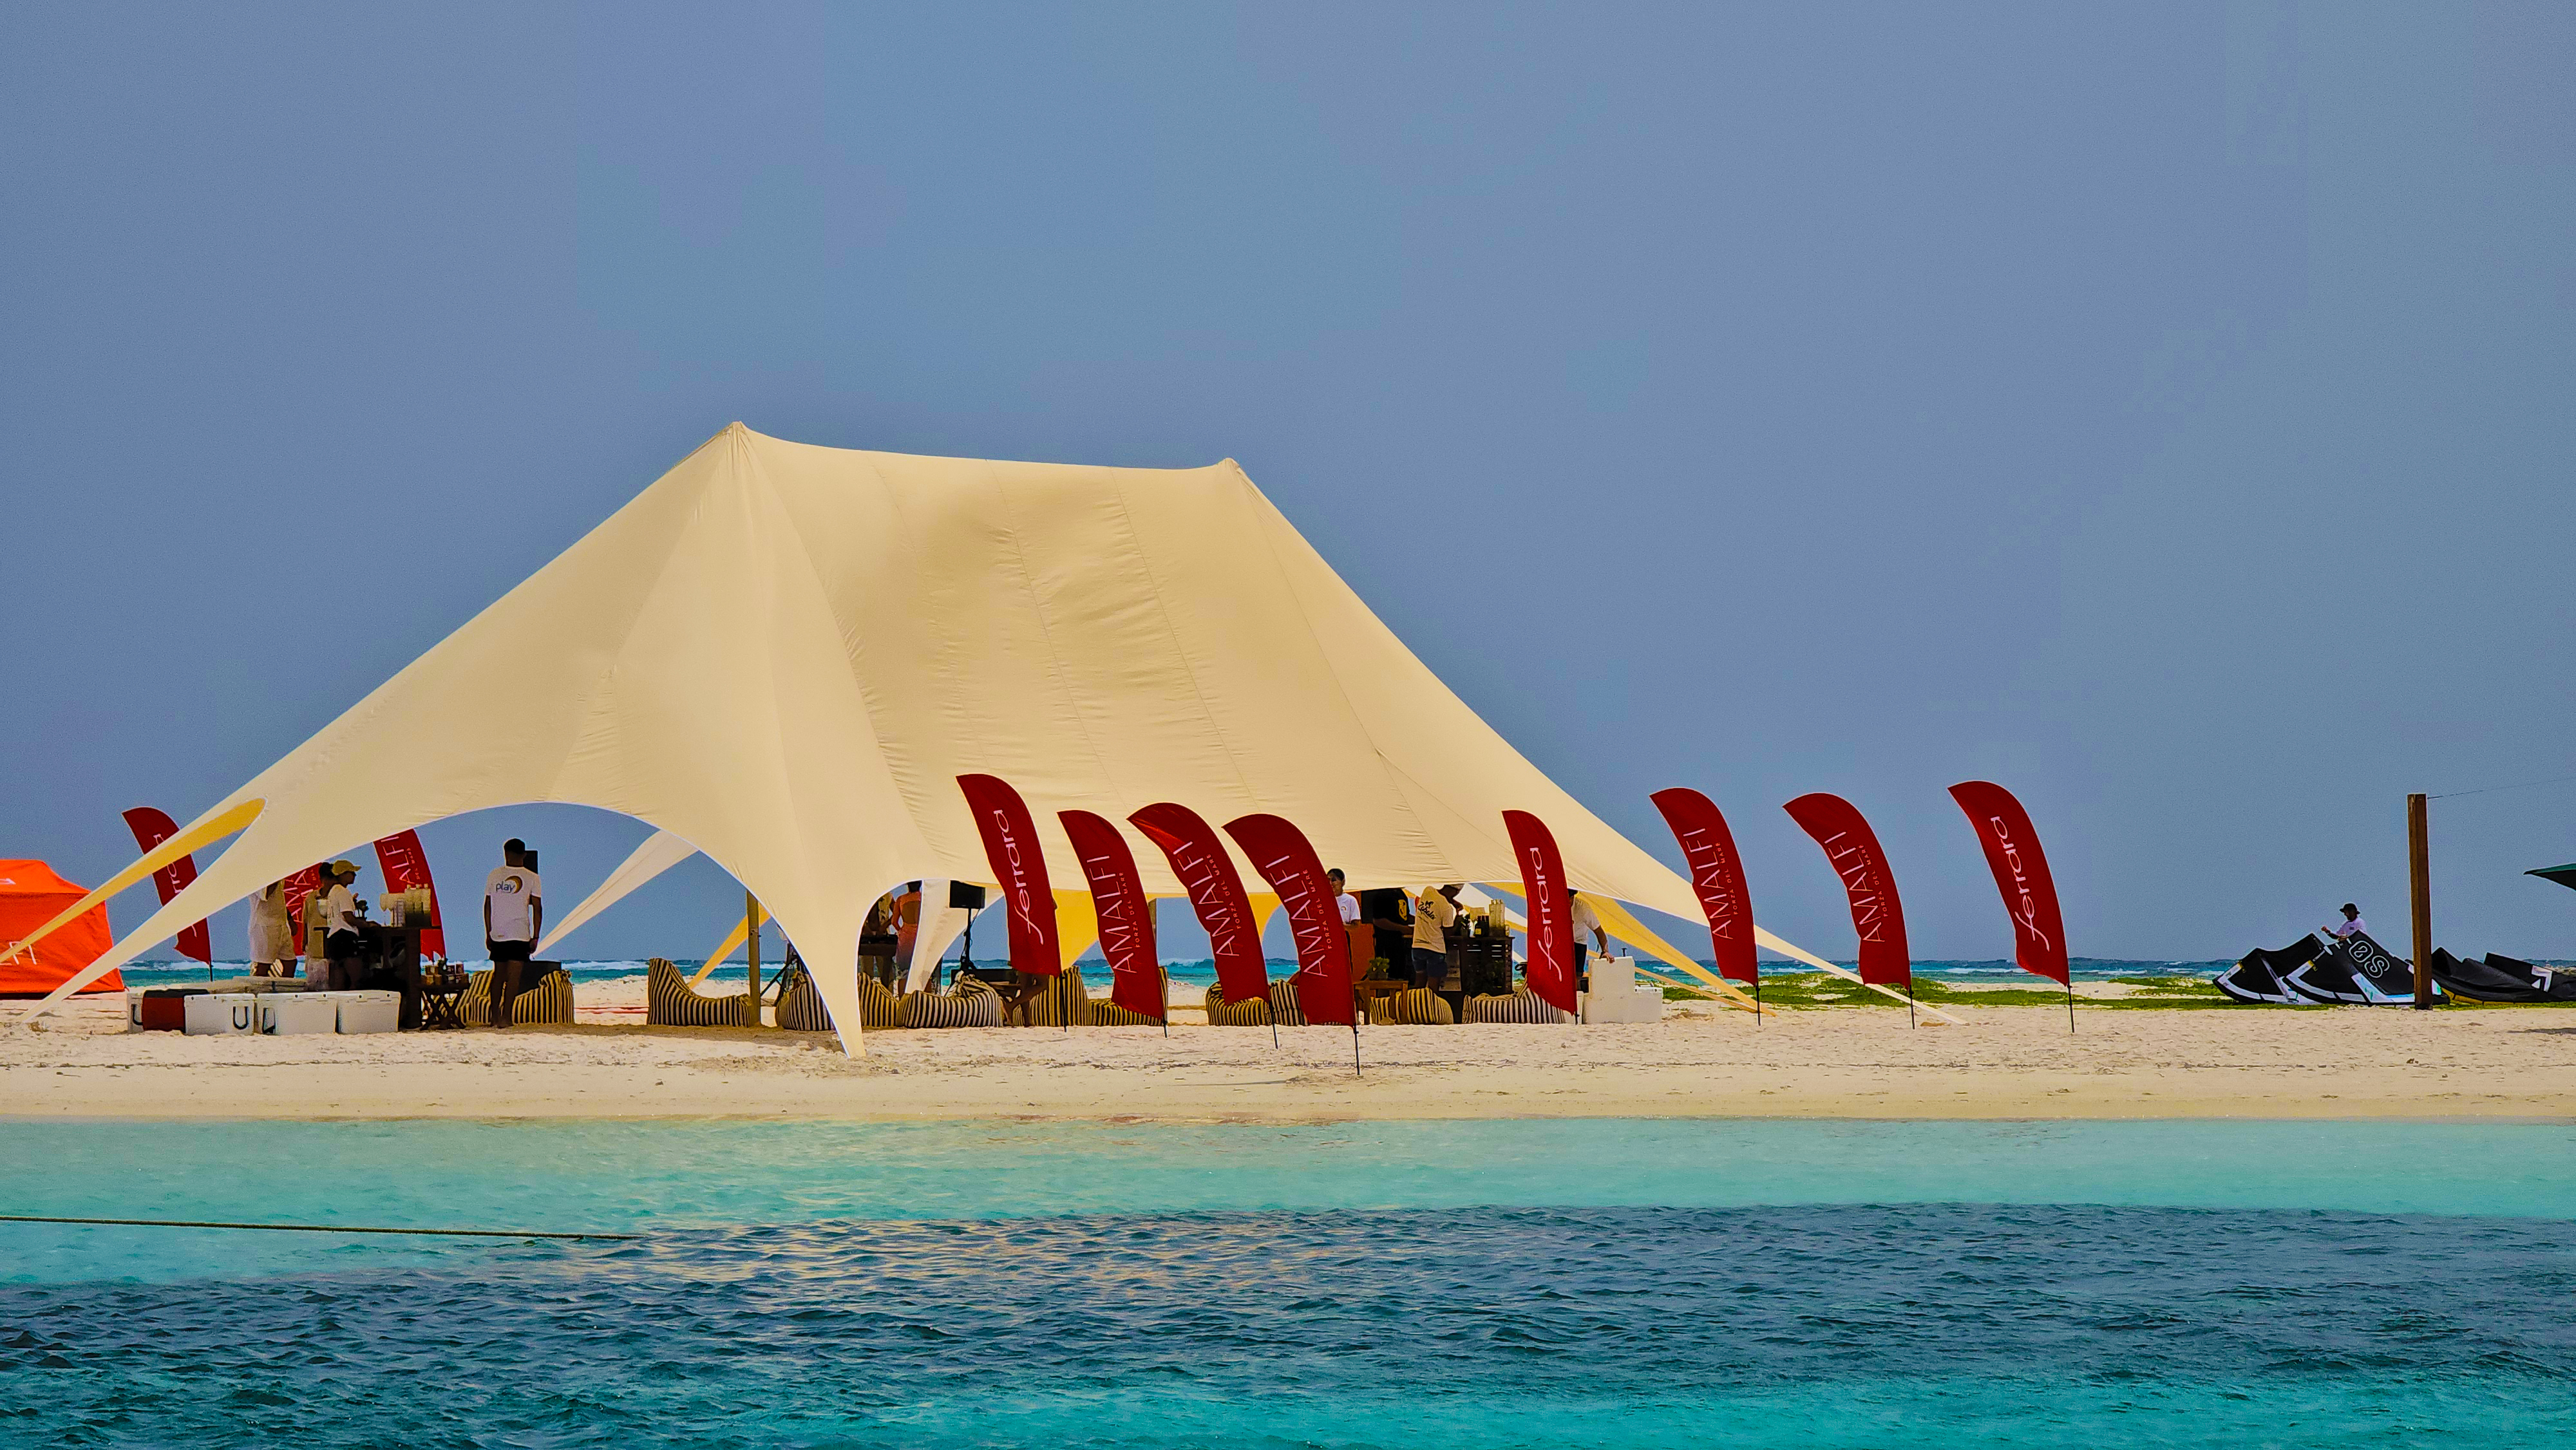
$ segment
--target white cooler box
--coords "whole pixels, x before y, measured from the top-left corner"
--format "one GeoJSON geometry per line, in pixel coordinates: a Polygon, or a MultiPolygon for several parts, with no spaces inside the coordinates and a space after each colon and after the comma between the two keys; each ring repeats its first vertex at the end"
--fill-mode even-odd
{"type": "Polygon", "coordinates": [[[1625,1023],[1661,1021],[1664,1003],[1660,987],[1640,985],[1635,982],[1635,962],[1632,956],[1621,955],[1592,961],[1589,967],[1591,990],[1584,995],[1582,1019],[1587,1023],[1625,1023]]]}
{"type": "Polygon", "coordinates": [[[184,1033],[188,1035],[249,1035],[259,1031],[260,996],[249,993],[209,993],[184,998],[184,1033]]]}
{"type": "Polygon", "coordinates": [[[391,1033],[399,1029],[400,993],[392,991],[352,991],[326,994],[337,1003],[336,1030],[340,1034],[391,1033]]]}
{"type": "Polygon", "coordinates": [[[277,992],[262,994],[260,1000],[260,1032],[273,1035],[332,1034],[338,1030],[339,994],[324,993],[277,992]]]}

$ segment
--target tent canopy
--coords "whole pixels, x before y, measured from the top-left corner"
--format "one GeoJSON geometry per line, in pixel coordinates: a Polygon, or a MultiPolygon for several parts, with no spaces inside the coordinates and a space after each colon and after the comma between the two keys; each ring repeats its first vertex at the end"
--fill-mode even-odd
{"type": "MultiPolygon", "coordinates": [[[[277,878],[359,843],[464,812],[528,802],[579,803],[629,814],[702,850],[754,891],[808,960],[847,1045],[857,1046],[853,944],[877,894],[908,878],[993,879],[955,777],[985,771],[1013,783],[1036,814],[1057,885],[1084,880],[1053,813],[1079,806],[1119,819],[1151,801],[1178,801],[1216,823],[1256,810],[1287,816],[1356,887],[1518,878],[1501,811],[1524,808],[1548,822],[1579,887],[1696,919],[1689,884],[1575,802],[1475,715],[1378,620],[1232,461],[1172,471],[951,459],[815,447],[765,437],[737,423],[716,435],[581,540],[201,818],[255,808],[257,817],[197,881],[103,959],[109,964],[277,878]]],[[[1178,891],[1158,851],[1138,850],[1149,891],[1178,891]]]]}
{"type": "MultiPolygon", "coordinates": [[[[84,897],[86,889],[63,878],[42,860],[0,860],[0,998],[49,994],[111,950],[113,937],[105,904],[98,904],[74,918],[69,924],[22,951],[9,950],[84,897]]],[[[86,985],[88,991],[123,991],[122,979],[112,969],[86,985]]]]}

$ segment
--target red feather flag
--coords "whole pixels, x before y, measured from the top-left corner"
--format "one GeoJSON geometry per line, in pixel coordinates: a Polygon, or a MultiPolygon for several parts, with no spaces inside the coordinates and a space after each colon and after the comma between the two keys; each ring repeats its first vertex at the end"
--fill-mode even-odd
{"type": "Polygon", "coordinates": [[[1296,975],[1298,1011],[1310,1024],[1358,1025],[1350,968],[1349,949],[1332,886],[1311,843],[1294,824],[1279,816],[1255,813],[1236,818],[1224,827],[1279,898],[1289,918],[1300,964],[1296,975]]]}
{"type": "Polygon", "coordinates": [[[1143,889],[1130,848],[1115,823],[1089,811],[1067,810],[1058,815],[1083,869],[1093,897],[1101,947],[1112,971],[1111,1002],[1127,1010],[1168,1022],[1168,1006],[1156,946],[1152,903],[1143,889]]]}
{"type": "Polygon", "coordinates": [[[1007,909],[1011,965],[1014,971],[1039,975],[1060,975],[1062,968],[1056,924],[1056,907],[1034,822],[1024,801],[1009,784],[991,775],[965,774],[956,779],[967,799],[1007,909]]]}
{"type": "Polygon", "coordinates": [[[1725,978],[1755,986],[1759,981],[1752,917],[1740,856],[1721,812],[1705,794],[1689,788],[1671,788],[1651,796],[1685,854],[1693,887],[1709,924],[1716,970],[1725,978]]]}
{"type": "Polygon", "coordinates": [[[1535,996],[1568,1013],[1577,1011],[1576,978],[1573,963],[1570,888],[1553,835],[1539,818],[1525,811],[1505,810],[1503,816],[1521,872],[1526,913],[1527,979],[1535,996]]]}
{"type": "Polygon", "coordinates": [[[1973,825],[2016,932],[2016,961],[2022,969],[2067,986],[2071,985],[2068,958],[2053,879],[2035,830],[2020,803],[2006,788],[1990,782],[1970,781],[1952,786],[1949,791],[1973,825]]]}
{"type": "Polygon", "coordinates": [[[420,931],[420,948],[423,954],[434,959],[445,959],[443,922],[427,857],[415,831],[406,830],[374,842],[385,891],[390,894],[420,888],[428,889],[430,902],[429,925],[420,931]]]}
{"type": "Polygon", "coordinates": [[[1900,901],[1881,846],[1867,822],[1849,802],[1832,794],[1814,793],[1790,801],[1784,808],[1821,847],[1845,885],[1859,942],[1858,969],[1864,984],[1910,989],[1910,959],[1900,901]]]}
{"type": "Polygon", "coordinates": [[[1164,853],[1208,936],[1221,992],[1232,1002],[1266,1000],[1269,988],[1265,959],[1242,882],[1220,838],[1204,820],[1187,807],[1168,802],[1149,805],[1131,814],[1129,820],[1164,853]]]}
{"type": "MultiPolygon", "coordinates": [[[[122,814],[141,850],[148,853],[178,832],[174,821],[164,812],[148,806],[129,809],[122,814]]],[[[165,906],[197,878],[192,853],[180,856],[154,872],[152,878],[160,902],[165,906]]],[[[202,920],[179,931],[175,943],[181,955],[212,966],[208,924],[202,920]]]]}

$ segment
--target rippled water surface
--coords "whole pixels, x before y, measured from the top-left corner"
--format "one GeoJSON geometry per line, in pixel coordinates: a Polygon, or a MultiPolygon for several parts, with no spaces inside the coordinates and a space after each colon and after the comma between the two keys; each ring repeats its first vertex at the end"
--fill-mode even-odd
{"type": "Polygon", "coordinates": [[[447,1240],[0,1224],[0,1443],[268,1445],[1913,1445],[2550,1445],[2576,1440],[2576,1130],[2549,1124],[1830,1124],[1607,1121],[1269,1128],[1085,1125],[477,1124],[0,1124],[8,1212],[624,1231],[632,1241],[447,1240]]]}

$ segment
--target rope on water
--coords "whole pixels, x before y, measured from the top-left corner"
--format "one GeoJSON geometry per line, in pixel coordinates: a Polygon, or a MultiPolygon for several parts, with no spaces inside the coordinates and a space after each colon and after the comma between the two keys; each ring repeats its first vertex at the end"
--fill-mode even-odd
{"type": "Polygon", "coordinates": [[[19,1215],[0,1215],[0,1222],[43,1223],[103,1226],[135,1226],[349,1234],[483,1237],[525,1239],[608,1240],[634,1240],[639,1235],[614,1233],[326,1225],[322,1224],[288,1224],[19,1215]]]}

